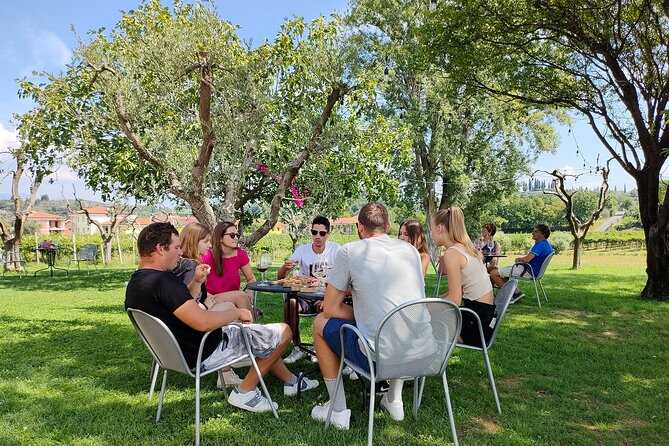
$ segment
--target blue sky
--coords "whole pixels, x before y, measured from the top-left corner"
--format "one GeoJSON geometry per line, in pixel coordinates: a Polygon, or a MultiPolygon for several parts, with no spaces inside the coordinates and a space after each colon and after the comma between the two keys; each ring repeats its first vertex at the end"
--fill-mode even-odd
{"type": "MultiPolygon", "coordinates": [[[[15,141],[12,114],[26,111],[30,106],[30,102],[17,98],[15,78],[30,77],[33,71],[45,71],[56,72],[64,68],[77,44],[77,36],[72,30],[73,26],[79,35],[85,36],[86,31],[103,27],[112,29],[120,17],[120,10],[131,10],[139,4],[139,0],[24,0],[20,2],[3,1],[0,7],[1,26],[0,31],[0,63],[2,67],[0,74],[0,150],[15,141]]],[[[346,9],[347,0],[246,0],[215,0],[217,7],[223,18],[241,26],[239,33],[243,38],[258,41],[273,37],[285,18],[295,15],[310,19],[346,9]]],[[[576,155],[576,143],[589,162],[594,163],[598,153],[602,160],[608,159],[607,153],[587,125],[577,121],[570,135],[565,128],[561,129],[561,144],[556,154],[545,154],[540,157],[535,168],[545,170],[572,168],[579,170],[583,168],[583,159],[576,155]]],[[[55,185],[43,184],[38,194],[47,194],[52,198],[59,198],[62,190],[68,198],[72,196],[72,184],[76,186],[77,194],[85,199],[96,196],[92,191],[86,191],[82,181],[65,168],[57,173],[57,181],[55,185]]],[[[612,169],[611,184],[621,189],[625,183],[629,191],[636,186],[632,180],[616,163],[612,169]]],[[[9,193],[9,182],[0,178],[0,197],[9,193]]],[[[577,184],[594,185],[598,179],[582,177],[577,184]]]]}

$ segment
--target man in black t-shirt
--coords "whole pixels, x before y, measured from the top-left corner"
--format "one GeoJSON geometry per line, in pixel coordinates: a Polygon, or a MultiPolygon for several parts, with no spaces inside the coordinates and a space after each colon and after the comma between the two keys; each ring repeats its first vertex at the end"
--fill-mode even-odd
{"type": "MultiPolygon", "coordinates": [[[[252,321],[251,311],[245,309],[231,308],[224,311],[208,311],[200,307],[192,297],[188,288],[172,271],[180,260],[181,248],[177,230],[169,223],[153,223],[143,229],[138,236],[138,248],[141,259],[137,270],[133,274],[126,288],[125,307],[141,310],[162,320],[172,332],[181,348],[189,367],[195,367],[200,343],[206,332],[214,331],[207,339],[203,352],[202,368],[207,369],[226,361],[243,351],[243,338],[238,328],[225,326],[232,322],[248,323],[252,321]]],[[[284,395],[293,395],[297,393],[297,377],[288,370],[281,360],[281,355],[290,341],[292,333],[286,324],[269,324],[265,325],[247,324],[247,329],[251,338],[251,346],[259,368],[263,376],[269,371],[284,382],[284,395]]],[[[242,383],[229,394],[228,402],[236,407],[255,412],[271,411],[270,403],[257,389],[259,378],[252,367],[242,383]]],[[[209,271],[209,265],[202,264],[197,266],[194,281],[204,282],[209,271]]],[[[317,387],[318,381],[304,378],[301,382],[301,391],[317,387]]]]}

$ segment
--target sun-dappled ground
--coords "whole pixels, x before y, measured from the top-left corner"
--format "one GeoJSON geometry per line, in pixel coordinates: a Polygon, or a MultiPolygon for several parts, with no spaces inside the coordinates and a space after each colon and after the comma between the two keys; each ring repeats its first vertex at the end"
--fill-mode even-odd
{"type": "MultiPolygon", "coordinates": [[[[527,297],[511,307],[491,354],[504,414],[497,415],[480,354],[456,349],[448,373],[460,442],[464,445],[663,445],[669,434],[669,377],[668,370],[669,304],[642,300],[637,297],[644,283],[644,256],[639,253],[585,252],[582,270],[571,271],[571,252],[556,257],[544,280],[550,300],[538,309],[530,282],[521,285],[527,297]]],[[[18,277],[11,275],[0,278],[0,352],[0,445],[171,445],[192,444],[194,431],[193,383],[188,378],[170,375],[162,422],[153,423],[157,400],[148,401],[150,358],[123,311],[124,285],[132,269],[100,269],[87,276],[85,272],[72,272],[71,277],[18,277]]],[[[215,377],[204,378],[202,400],[202,444],[361,445],[366,443],[366,420],[357,386],[347,381],[345,386],[354,415],[351,431],[322,430],[322,426],[308,417],[312,406],[327,399],[324,385],[299,400],[283,396],[277,379],[269,378],[270,391],[280,406],[278,422],[266,414],[249,414],[230,407],[215,386],[215,377]]],[[[381,412],[376,415],[375,444],[406,445],[450,444],[451,438],[439,379],[429,379],[418,419],[394,422],[381,412]]],[[[260,295],[259,302],[265,313],[263,321],[279,321],[281,313],[280,299],[273,295],[260,295]]],[[[409,415],[412,386],[405,387],[405,406],[409,415]]],[[[312,319],[302,318],[303,332],[308,339],[312,319]]],[[[428,276],[427,293],[434,294],[434,275],[428,276]]],[[[314,367],[306,360],[291,368],[306,370],[314,367]]]]}

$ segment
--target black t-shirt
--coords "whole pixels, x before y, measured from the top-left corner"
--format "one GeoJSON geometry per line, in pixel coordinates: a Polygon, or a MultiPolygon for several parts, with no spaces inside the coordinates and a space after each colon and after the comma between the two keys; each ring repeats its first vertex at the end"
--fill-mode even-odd
{"type": "MultiPolygon", "coordinates": [[[[174,311],[192,298],[187,286],[175,275],[171,272],[161,271],[150,269],[139,269],[133,273],[126,289],[125,308],[131,308],[143,311],[162,320],[172,332],[177,341],[190,368],[195,367],[199,345],[205,333],[194,329],[185,324],[174,315],[174,311]]],[[[203,350],[203,360],[211,355],[222,339],[222,330],[216,330],[208,337],[203,350]]]]}

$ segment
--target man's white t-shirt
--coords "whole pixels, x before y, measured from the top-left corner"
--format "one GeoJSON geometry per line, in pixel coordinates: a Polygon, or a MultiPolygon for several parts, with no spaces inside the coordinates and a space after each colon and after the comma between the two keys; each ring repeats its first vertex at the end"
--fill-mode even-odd
{"type": "MultiPolygon", "coordinates": [[[[346,244],[339,251],[335,263],[328,276],[328,283],[341,291],[351,288],[354,316],[356,325],[366,339],[372,344],[379,324],[386,314],[399,305],[412,300],[425,298],[425,288],[419,252],[410,244],[384,235],[372,237],[346,244]]],[[[415,345],[412,349],[417,357],[432,352],[435,347],[424,345],[415,345]]],[[[421,314],[425,326],[428,330],[429,314],[421,314]]],[[[419,341],[424,338],[416,334],[415,339],[419,341]]]]}
{"type": "Polygon", "coordinates": [[[310,276],[310,267],[317,261],[326,261],[331,270],[334,264],[336,256],[341,246],[336,242],[326,241],[323,253],[319,254],[313,252],[312,243],[309,243],[298,246],[290,258],[291,260],[299,262],[299,276],[306,277],[310,276]]]}

